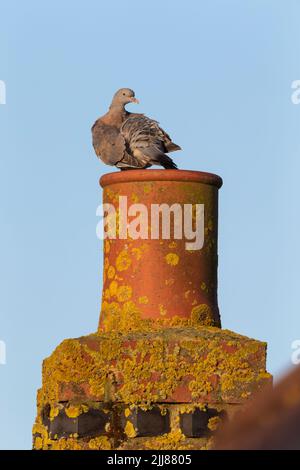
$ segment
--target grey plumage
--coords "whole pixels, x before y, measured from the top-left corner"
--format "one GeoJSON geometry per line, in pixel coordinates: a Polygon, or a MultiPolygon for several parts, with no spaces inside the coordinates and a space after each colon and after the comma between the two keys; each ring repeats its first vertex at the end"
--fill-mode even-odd
{"type": "Polygon", "coordinates": [[[176,169],[177,167],[173,161],[166,153],[182,149],[179,146],[173,143],[169,135],[159,126],[158,122],[147,117],[142,114],[130,113],[125,110],[125,105],[129,102],[137,102],[133,91],[129,89],[121,89],[115,94],[108,113],[96,121],[92,128],[93,144],[97,156],[105,163],[109,165],[114,165],[121,169],[135,169],[147,168],[153,165],[160,165],[166,168],[171,168],[176,169]]]}

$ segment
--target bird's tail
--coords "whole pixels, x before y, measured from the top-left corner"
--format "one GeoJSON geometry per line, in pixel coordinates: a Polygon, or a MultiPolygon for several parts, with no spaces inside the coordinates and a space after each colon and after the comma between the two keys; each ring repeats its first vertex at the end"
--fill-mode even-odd
{"type": "Polygon", "coordinates": [[[166,169],[177,169],[177,165],[175,163],[168,155],[164,154],[160,154],[158,157],[158,164],[165,168],[166,169]]]}
{"type": "Polygon", "coordinates": [[[156,146],[150,146],[152,147],[147,147],[142,149],[142,154],[147,157],[148,157],[149,162],[153,165],[159,165],[165,168],[166,169],[177,169],[177,166],[171,158],[156,146]]]}

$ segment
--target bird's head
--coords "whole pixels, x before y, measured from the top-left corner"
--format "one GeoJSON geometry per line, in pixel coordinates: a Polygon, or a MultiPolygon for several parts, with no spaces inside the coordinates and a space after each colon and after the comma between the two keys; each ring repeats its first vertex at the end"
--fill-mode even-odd
{"type": "Polygon", "coordinates": [[[121,88],[114,94],[111,106],[124,106],[129,103],[139,103],[139,100],[135,98],[135,94],[134,91],[128,88],[121,88]]]}

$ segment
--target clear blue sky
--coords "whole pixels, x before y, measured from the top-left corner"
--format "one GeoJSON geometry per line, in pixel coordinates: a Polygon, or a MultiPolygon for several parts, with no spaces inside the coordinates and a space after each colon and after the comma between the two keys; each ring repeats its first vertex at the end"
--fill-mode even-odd
{"type": "Polygon", "coordinates": [[[96,329],[100,305],[102,266],[101,243],[96,237],[96,208],[102,198],[97,179],[108,170],[95,157],[91,146],[90,127],[94,120],[105,112],[114,91],[123,85],[133,88],[141,101],[139,110],[157,119],[185,150],[176,156],[180,168],[215,172],[223,177],[224,185],[220,192],[219,281],[219,299],[223,326],[251,337],[268,341],[268,369],[277,376],[290,364],[291,342],[300,337],[299,288],[299,196],[300,106],[293,105],[290,98],[292,81],[300,78],[300,4],[298,0],[188,0],[116,1],[0,0],[0,79],[6,82],[8,103],[0,106],[0,190],[1,212],[0,250],[0,339],[7,344],[7,364],[0,366],[0,448],[31,448],[31,428],[35,414],[36,389],[40,386],[42,362],[64,338],[83,335],[96,329]]]}

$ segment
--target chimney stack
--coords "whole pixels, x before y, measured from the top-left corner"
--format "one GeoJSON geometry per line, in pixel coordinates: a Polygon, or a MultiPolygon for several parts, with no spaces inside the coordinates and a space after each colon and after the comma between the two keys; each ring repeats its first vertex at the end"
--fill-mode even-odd
{"type": "Polygon", "coordinates": [[[253,394],[264,385],[271,384],[271,376],[266,371],[266,344],[221,328],[217,297],[217,278],[218,192],[223,180],[217,175],[194,171],[172,170],[132,170],[104,175],[100,181],[103,191],[104,228],[105,233],[102,302],[98,332],[87,336],[64,340],[43,363],[43,382],[38,394],[38,411],[33,431],[34,449],[128,449],[206,449],[212,446],[215,432],[220,422],[233,416],[253,394]]]}

